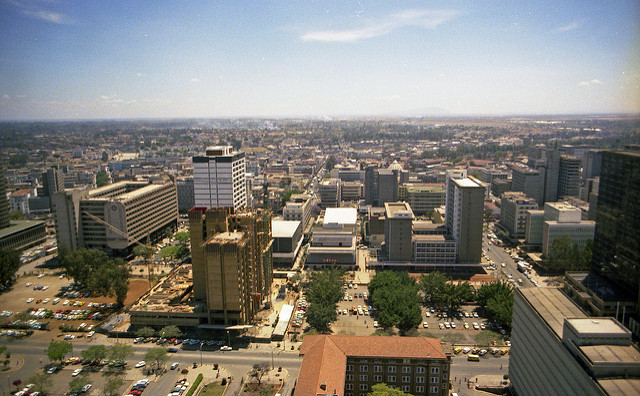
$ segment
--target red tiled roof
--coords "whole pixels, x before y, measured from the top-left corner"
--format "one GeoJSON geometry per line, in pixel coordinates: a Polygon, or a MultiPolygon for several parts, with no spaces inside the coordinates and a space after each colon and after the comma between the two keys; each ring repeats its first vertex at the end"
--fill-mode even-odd
{"type": "Polygon", "coordinates": [[[328,394],[343,395],[344,387],[347,356],[356,357],[414,358],[421,359],[446,359],[446,355],[443,350],[438,339],[422,337],[389,337],[367,336],[333,335],[307,335],[300,348],[300,353],[304,357],[296,388],[296,394],[303,395],[323,395],[328,394]],[[325,389],[320,388],[322,384],[326,385],[325,389]]]}

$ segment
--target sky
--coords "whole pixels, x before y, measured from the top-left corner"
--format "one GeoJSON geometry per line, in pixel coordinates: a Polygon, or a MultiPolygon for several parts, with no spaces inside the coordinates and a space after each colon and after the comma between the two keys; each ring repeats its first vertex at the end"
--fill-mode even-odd
{"type": "Polygon", "coordinates": [[[512,115],[640,113],[640,4],[637,0],[475,1],[371,1],[365,0],[305,1],[172,1],[0,0],[0,121],[208,117],[317,117],[435,115],[512,115]]]}

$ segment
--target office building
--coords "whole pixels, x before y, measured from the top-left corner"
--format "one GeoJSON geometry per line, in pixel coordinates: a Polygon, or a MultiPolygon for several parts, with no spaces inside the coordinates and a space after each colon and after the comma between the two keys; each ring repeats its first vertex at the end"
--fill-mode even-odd
{"type": "Polygon", "coordinates": [[[530,246],[542,245],[543,232],[544,220],[544,210],[539,210],[528,210],[526,213],[525,240],[525,243],[530,246]]]}
{"type": "Polygon", "coordinates": [[[382,169],[378,171],[378,190],[377,205],[382,206],[388,202],[396,202],[398,199],[398,172],[394,170],[388,169],[382,169]]]}
{"type": "Polygon", "coordinates": [[[544,217],[542,241],[542,254],[548,256],[553,245],[553,240],[563,237],[568,237],[572,242],[580,248],[585,246],[588,240],[593,240],[595,229],[595,221],[582,220],[582,213],[580,209],[563,202],[547,202],[544,208],[544,217]]]}
{"type": "Polygon", "coordinates": [[[399,261],[412,261],[412,236],[413,238],[412,227],[414,216],[411,207],[406,202],[398,202],[396,203],[385,203],[385,243],[382,248],[386,253],[390,262],[399,261]]]}
{"type": "Polygon", "coordinates": [[[624,150],[616,151],[603,151],[601,172],[597,204],[596,225],[592,263],[592,270],[610,280],[619,287],[636,297],[639,306],[640,304],[640,207],[638,203],[640,198],[640,146],[627,146],[624,150]]]}
{"type": "Polygon", "coordinates": [[[494,179],[491,185],[491,193],[496,197],[500,198],[504,192],[511,191],[512,191],[512,180],[510,179],[494,179]]]}
{"type": "Polygon", "coordinates": [[[356,254],[357,208],[327,208],[323,216],[318,219],[318,223],[312,228],[312,235],[311,244],[307,251],[307,256],[306,263],[311,266],[326,266],[337,265],[352,266],[356,264],[356,254]]]}
{"type": "Polygon", "coordinates": [[[377,169],[372,166],[368,166],[365,170],[365,204],[375,206],[377,206],[378,186],[377,169]]]}
{"type": "Polygon", "coordinates": [[[189,210],[189,216],[192,256],[193,286],[193,295],[196,300],[204,301],[208,325],[223,326],[247,324],[253,320],[255,314],[270,295],[273,273],[272,254],[273,244],[271,228],[271,215],[269,211],[263,210],[234,212],[233,208],[214,208],[210,209],[196,207],[189,210]]]}
{"type": "Polygon", "coordinates": [[[208,208],[223,207],[229,207],[239,210],[247,207],[245,156],[244,152],[234,152],[231,146],[215,146],[206,148],[206,155],[193,157],[194,191],[195,206],[208,208]]]}
{"type": "Polygon", "coordinates": [[[3,164],[0,164],[0,229],[10,226],[10,218],[9,216],[10,206],[9,202],[7,198],[7,188],[6,179],[4,173],[4,168],[3,164]]]}
{"type": "Polygon", "coordinates": [[[328,179],[330,180],[325,180],[320,183],[318,193],[320,200],[320,207],[324,209],[329,208],[335,208],[340,207],[341,197],[341,181],[338,179],[328,179]]]}
{"type": "Polygon", "coordinates": [[[487,185],[487,198],[492,191],[493,185],[494,180],[507,180],[509,176],[509,172],[507,170],[495,168],[486,167],[481,170],[481,181],[487,185]]]}
{"type": "Polygon", "coordinates": [[[526,221],[527,211],[532,210],[536,210],[538,206],[537,202],[533,199],[520,192],[505,192],[501,198],[500,219],[499,226],[508,232],[512,237],[521,238],[525,236],[526,228],[526,221]]]}
{"type": "Polygon", "coordinates": [[[65,176],[62,169],[56,166],[53,166],[45,171],[47,172],[42,173],[42,187],[40,192],[39,190],[38,196],[51,197],[57,192],[63,190],[65,186],[65,176]]]}
{"type": "Polygon", "coordinates": [[[302,221],[297,220],[272,220],[273,255],[273,260],[274,264],[285,265],[289,266],[293,265],[302,245],[303,239],[302,221]]]}
{"type": "Polygon", "coordinates": [[[310,195],[302,193],[303,194],[292,194],[289,200],[283,209],[283,219],[289,221],[296,220],[302,222],[302,228],[304,233],[309,226],[311,218],[312,202],[312,198],[310,195]]]}
{"type": "Polygon", "coordinates": [[[529,197],[534,199],[539,205],[543,204],[545,195],[544,190],[544,175],[538,170],[520,166],[512,167],[512,178],[511,191],[518,191],[522,192],[529,197]]]}
{"type": "Polygon", "coordinates": [[[445,353],[438,339],[425,337],[386,337],[339,335],[306,335],[300,348],[303,359],[294,394],[302,396],[345,396],[366,395],[376,383],[384,383],[409,394],[418,396],[427,395],[442,396],[449,395],[451,356],[445,353]]]}
{"type": "Polygon", "coordinates": [[[365,203],[370,205],[382,207],[387,202],[394,202],[398,201],[399,187],[409,181],[409,172],[405,171],[396,160],[386,169],[377,169],[370,166],[365,169],[365,203]]]}
{"type": "Polygon", "coordinates": [[[340,187],[341,189],[341,201],[358,201],[364,197],[364,184],[359,181],[341,181],[340,187]]]}
{"type": "Polygon", "coordinates": [[[182,177],[177,179],[177,191],[178,209],[180,213],[186,213],[195,206],[194,187],[194,177],[182,177]]]}
{"type": "Polygon", "coordinates": [[[584,165],[582,175],[582,180],[592,179],[600,176],[601,170],[603,151],[601,150],[590,150],[585,154],[584,165]]]}
{"type": "Polygon", "coordinates": [[[457,243],[457,264],[475,264],[481,261],[484,205],[485,184],[474,178],[465,178],[461,179],[449,178],[446,200],[445,225],[448,232],[457,243]]]}
{"type": "Polygon", "coordinates": [[[589,317],[557,288],[515,288],[514,295],[512,344],[509,362],[509,377],[514,394],[520,396],[559,395],[631,395],[640,393],[640,352],[631,342],[631,333],[613,318],[589,317]]]}
{"type": "Polygon", "coordinates": [[[578,190],[581,174],[581,160],[582,159],[567,155],[561,155],[559,165],[558,188],[558,198],[571,197],[578,197],[578,190]]]}
{"type": "Polygon", "coordinates": [[[150,182],[119,182],[89,190],[63,190],[53,195],[52,201],[58,246],[63,245],[72,250],[80,248],[99,249],[115,255],[128,255],[138,242],[148,244],[163,238],[167,227],[177,229],[178,212],[176,184],[172,177],[165,176],[150,182]]]}
{"type": "Polygon", "coordinates": [[[416,215],[425,215],[431,212],[436,208],[445,204],[446,200],[446,192],[443,184],[426,184],[410,183],[399,186],[398,201],[407,201],[416,215]]]}

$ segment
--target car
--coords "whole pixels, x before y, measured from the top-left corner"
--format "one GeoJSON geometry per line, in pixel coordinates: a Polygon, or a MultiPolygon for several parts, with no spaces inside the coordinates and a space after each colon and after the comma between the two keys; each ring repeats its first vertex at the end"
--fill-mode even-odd
{"type": "Polygon", "coordinates": [[[93,331],[90,331],[87,335],[88,338],[91,338],[95,333],[95,331],[91,330],[93,331]]]}
{"type": "Polygon", "coordinates": [[[423,328],[428,328],[428,324],[425,320],[425,322],[423,322],[423,328]]]}
{"type": "Polygon", "coordinates": [[[479,316],[477,312],[473,312],[473,316],[474,318],[478,318],[479,316]]]}
{"type": "Polygon", "coordinates": [[[223,351],[229,351],[233,350],[233,348],[229,346],[224,346],[220,347],[220,350],[223,351]]]}
{"type": "Polygon", "coordinates": [[[138,368],[140,368],[146,366],[146,362],[144,361],[140,361],[133,367],[138,368]]]}
{"type": "Polygon", "coordinates": [[[484,330],[485,330],[486,327],[484,323],[481,323],[480,326],[481,329],[484,330]]]}
{"type": "Polygon", "coordinates": [[[469,353],[471,350],[472,349],[468,347],[464,347],[466,348],[463,348],[462,352],[465,354],[469,353]]]}
{"type": "Polygon", "coordinates": [[[35,299],[31,297],[27,299],[26,302],[29,303],[33,302],[34,300],[35,299]]]}
{"type": "Polygon", "coordinates": [[[482,356],[484,356],[488,351],[484,349],[483,349],[479,351],[479,355],[482,356]]]}
{"type": "Polygon", "coordinates": [[[72,372],[72,376],[75,377],[82,373],[82,368],[78,368],[80,369],[77,369],[72,372]]]}
{"type": "Polygon", "coordinates": [[[170,366],[170,370],[175,370],[178,366],[179,364],[180,363],[176,362],[174,363],[170,366]]]}
{"type": "Polygon", "coordinates": [[[50,300],[50,298],[46,298],[41,302],[44,304],[48,303],[50,300]]]}
{"type": "Polygon", "coordinates": [[[439,323],[438,325],[440,329],[444,329],[445,328],[443,324],[444,323],[439,323]]]}
{"type": "Polygon", "coordinates": [[[58,369],[58,367],[57,366],[53,366],[51,367],[47,370],[47,374],[54,374],[58,369]]]}
{"type": "Polygon", "coordinates": [[[450,323],[451,328],[455,328],[454,329],[456,328],[456,324],[453,322],[450,323]]]}
{"type": "Polygon", "coordinates": [[[445,328],[449,329],[451,328],[451,324],[448,322],[444,322],[444,324],[445,328]]]}
{"type": "Polygon", "coordinates": [[[40,274],[36,277],[39,279],[45,276],[44,275],[43,273],[40,274]]]}
{"type": "Polygon", "coordinates": [[[376,321],[373,322],[373,327],[376,328],[379,326],[378,322],[376,321]]]}
{"type": "Polygon", "coordinates": [[[464,328],[467,329],[469,329],[469,324],[465,322],[464,324],[464,328]]]}
{"type": "Polygon", "coordinates": [[[91,389],[92,385],[93,384],[87,384],[81,388],[81,392],[84,393],[88,392],[91,389]]]}
{"type": "Polygon", "coordinates": [[[479,330],[479,326],[477,322],[473,322],[473,327],[475,330],[479,330]]]}
{"type": "Polygon", "coordinates": [[[138,389],[133,389],[127,394],[129,395],[138,396],[142,394],[142,390],[138,389]]]}
{"type": "Polygon", "coordinates": [[[71,302],[68,300],[64,300],[62,304],[63,305],[65,306],[69,304],[71,302]]]}
{"type": "Polygon", "coordinates": [[[431,315],[429,311],[426,312],[426,317],[430,317],[431,315]]]}
{"type": "Polygon", "coordinates": [[[25,284],[26,287],[30,287],[32,284],[33,283],[29,282],[25,284]]]}
{"type": "Polygon", "coordinates": [[[60,302],[60,298],[54,298],[54,300],[52,302],[53,305],[55,305],[59,303],[60,302]]]}
{"type": "Polygon", "coordinates": [[[178,349],[176,348],[167,348],[167,352],[173,353],[177,353],[178,351],[178,349]]]}

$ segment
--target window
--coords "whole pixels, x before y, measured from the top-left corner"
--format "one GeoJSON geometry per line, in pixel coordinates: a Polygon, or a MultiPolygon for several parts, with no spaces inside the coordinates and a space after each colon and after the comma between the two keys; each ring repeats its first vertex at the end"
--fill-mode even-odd
{"type": "Polygon", "coordinates": [[[388,376],[387,379],[388,382],[396,382],[396,376],[388,376]]]}
{"type": "Polygon", "coordinates": [[[382,366],[377,365],[375,366],[374,367],[374,372],[382,372],[382,366]]]}
{"type": "Polygon", "coordinates": [[[409,392],[410,390],[410,386],[402,386],[402,391],[405,392],[409,392]]]}
{"type": "Polygon", "coordinates": [[[425,386],[416,386],[415,389],[415,393],[420,394],[420,393],[424,393],[425,388],[423,387],[425,386]]]}
{"type": "Polygon", "coordinates": [[[432,367],[431,370],[431,374],[439,374],[439,367],[432,367]]]}
{"type": "Polygon", "coordinates": [[[409,366],[403,366],[402,368],[402,372],[405,373],[411,373],[411,367],[409,366]]]}
{"type": "Polygon", "coordinates": [[[347,374],[347,380],[349,381],[353,381],[353,377],[354,378],[352,374],[347,374]]]}
{"type": "Polygon", "coordinates": [[[439,383],[439,377],[431,377],[430,379],[430,383],[435,384],[439,383]]]}
{"type": "Polygon", "coordinates": [[[353,371],[353,365],[347,365],[347,371],[353,371]]]}
{"type": "Polygon", "coordinates": [[[368,384],[360,384],[359,389],[362,391],[367,391],[368,389],[368,384]]]}
{"type": "Polygon", "coordinates": [[[368,381],[368,375],[360,375],[360,381],[368,381]]]}
{"type": "Polygon", "coordinates": [[[367,372],[368,370],[368,366],[366,365],[360,365],[360,371],[363,372],[367,372]]]}
{"type": "Polygon", "coordinates": [[[419,377],[416,377],[416,383],[424,383],[425,381],[425,377],[421,376],[417,376],[419,377]]]}
{"type": "Polygon", "coordinates": [[[396,367],[394,366],[388,366],[388,372],[391,373],[395,373],[396,371],[396,367]]]}
{"type": "Polygon", "coordinates": [[[403,376],[402,378],[402,382],[405,383],[409,383],[411,378],[410,376],[403,376]]]}
{"type": "Polygon", "coordinates": [[[423,367],[416,367],[416,373],[419,374],[424,374],[425,370],[425,368],[423,367]]]}
{"type": "Polygon", "coordinates": [[[382,382],[382,376],[380,375],[374,375],[374,382],[382,382]]]}
{"type": "Polygon", "coordinates": [[[430,392],[433,393],[437,393],[439,388],[436,386],[431,386],[430,388],[430,392]]]}
{"type": "Polygon", "coordinates": [[[346,390],[353,390],[353,384],[346,384],[345,387],[346,390]]]}

